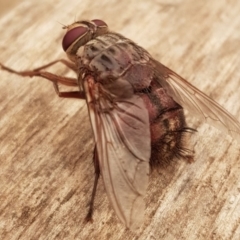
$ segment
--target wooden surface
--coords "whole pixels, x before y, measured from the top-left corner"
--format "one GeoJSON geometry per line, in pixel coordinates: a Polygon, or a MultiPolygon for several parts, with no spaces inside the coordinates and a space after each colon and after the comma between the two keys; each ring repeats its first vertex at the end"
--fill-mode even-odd
{"type": "MultiPolygon", "coordinates": [[[[118,220],[109,203],[101,180],[98,188],[93,223],[85,224],[84,219],[86,215],[92,187],[94,170],[92,162],[93,140],[85,102],[80,100],[60,99],[56,96],[52,84],[41,78],[22,78],[0,70],[0,239],[143,239],[225,239],[240,240],[240,144],[209,126],[198,121],[193,122],[192,118],[188,115],[189,125],[198,128],[198,134],[192,139],[195,151],[195,162],[191,164],[181,161],[152,173],[146,198],[147,205],[144,225],[137,234],[128,231],[118,220]]],[[[219,0],[203,1],[187,0],[169,1],[165,0],[141,1],[134,0],[110,1],[62,1],[44,1],[23,1],[5,13],[0,20],[1,31],[0,46],[0,62],[19,70],[33,68],[65,56],[61,47],[61,40],[64,33],[59,23],[70,24],[76,19],[90,19],[99,18],[105,20],[112,30],[119,32],[130,38],[148,50],[153,56],[185,78],[220,103],[240,120],[240,13],[240,0],[219,0]]],[[[60,74],[70,74],[61,64],[49,70],[60,74]]]]}

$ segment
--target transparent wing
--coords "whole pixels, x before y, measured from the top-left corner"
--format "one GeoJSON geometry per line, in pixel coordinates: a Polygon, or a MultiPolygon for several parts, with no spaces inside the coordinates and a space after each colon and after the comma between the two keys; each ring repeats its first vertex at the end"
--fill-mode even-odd
{"type": "Polygon", "coordinates": [[[100,169],[108,197],[119,219],[131,230],[135,230],[140,227],[144,217],[145,204],[143,199],[148,185],[149,171],[149,162],[151,149],[150,144],[150,135],[149,118],[147,110],[141,98],[135,95],[122,101],[115,102],[114,108],[109,110],[109,103],[106,99],[98,98],[98,104],[93,104],[94,95],[90,85],[85,80],[84,87],[86,93],[89,111],[97,149],[99,161],[100,169]]]}
{"type": "Polygon", "coordinates": [[[215,127],[228,134],[238,141],[240,142],[240,124],[235,117],[230,114],[230,113],[217,103],[198,89],[174,72],[157,61],[153,60],[154,67],[156,76],[159,82],[165,89],[170,96],[178,103],[184,108],[186,108],[189,112],[195,116],[204,120],[209,124],[215,127]]]}

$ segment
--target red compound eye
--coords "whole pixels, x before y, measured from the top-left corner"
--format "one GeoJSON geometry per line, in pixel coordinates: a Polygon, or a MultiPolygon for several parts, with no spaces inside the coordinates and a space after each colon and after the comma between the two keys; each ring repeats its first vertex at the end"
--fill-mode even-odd
{"type": "Polygon", "coordinates": [[[104,21],[97,19],[91,21],[94,22],[98,27],[102,27],[106,26],[107,28],[107,25],[104,21]]]}
{"type": "Polygon", "coordinates": [[[65,35],[62,41],[62,46],[64,51],[66,51],[71,44],[78,38],[85,34],[88,30],[86,27],[79,26],[79,27],[74,28],[68,31],[65,35]]]}

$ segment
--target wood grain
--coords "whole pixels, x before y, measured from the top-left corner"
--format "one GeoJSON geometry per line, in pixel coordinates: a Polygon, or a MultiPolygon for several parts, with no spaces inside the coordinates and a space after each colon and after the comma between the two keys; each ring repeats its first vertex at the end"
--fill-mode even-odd
{"type": "MultiPolygon", "coordinates": [[[[51,83],[39,78],[22,78],[0,70],[0,239],[145,239],[231,239],[240,240],[240,148],[238,143],[204,123],[193,121],[192,116],[187,116],[189,125],[199,129],[193,140],[195,152],[195,162],[191,164],[178,160],[174,164],[152,173],[146,198],[147,207],[144,225],[138,233],[129,232],[118,220],[109,203],[101,180],[98,188],[93,223],[84,223],[92,188],[94,172],[92,161],[93,140],[85,101],[57,98],[51,83]]],[[[92,19],[97,18],[105,20],[112,30],[119,32],[133,40],[145,48],[157,59],[187,79],[196,86],[220,103],[240,120],[240,30],[240,2],[236,0],[221,0],[201,1],[187,0],[169,1],[165,0],[141,1],[134,0],[110,1],[50,1],[23,1],[1,17],[0,62],[19,70],[34,68],[64,56],[61,46],[61,40],[64,33],[59,23],[70,24],[76,19],[92,19]]],[[[60,64],[49,70],[62,76],[71,73],[60,64]]]]}

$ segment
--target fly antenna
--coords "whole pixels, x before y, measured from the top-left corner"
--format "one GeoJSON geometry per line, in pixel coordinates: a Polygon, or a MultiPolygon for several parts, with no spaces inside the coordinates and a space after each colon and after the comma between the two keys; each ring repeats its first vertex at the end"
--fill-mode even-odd
{"type": "Polygon", "coordinates": [[[57,21],[61,26],[62,24],[62,28],[65,29],[69,26],[61,23],[62,22],[57,21]]]}

